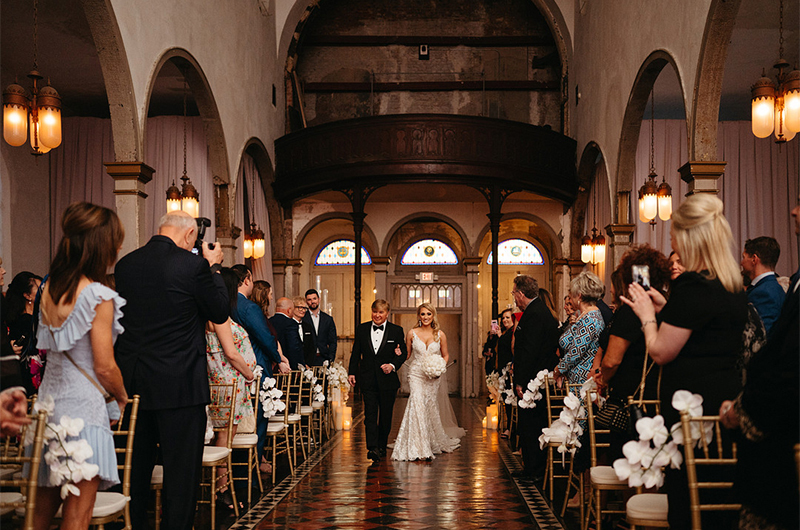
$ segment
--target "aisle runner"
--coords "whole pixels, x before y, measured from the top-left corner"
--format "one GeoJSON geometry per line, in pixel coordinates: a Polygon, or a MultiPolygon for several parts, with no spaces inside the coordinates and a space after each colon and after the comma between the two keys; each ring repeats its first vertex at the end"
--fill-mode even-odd
{"type": "MultiPolygon", "coordinates": [[[[271,512],[300,481],[308,475],[311,470],[335,448],[343,442],[343,431],[337,431],[335,435],[331,438],[299,466],[295,470],[295,476],[290,475],[265,494],[262,499],[230,526],[228,530],[251,530],[271,512]]],[[[353,419],[352,429],[363,421],[363,412],[353,419]]]]}

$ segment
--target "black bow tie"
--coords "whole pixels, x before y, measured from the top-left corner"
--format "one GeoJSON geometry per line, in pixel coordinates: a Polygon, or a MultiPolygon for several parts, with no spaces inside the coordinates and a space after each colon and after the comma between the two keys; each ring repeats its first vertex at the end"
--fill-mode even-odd
{"type": "Polygon", "coordinates": [[[377,326],[373,324],[372,329],[374,331],[379,331],[377,330],[383,331],[384,327],[384,325],[381,325],[377,326]]]}

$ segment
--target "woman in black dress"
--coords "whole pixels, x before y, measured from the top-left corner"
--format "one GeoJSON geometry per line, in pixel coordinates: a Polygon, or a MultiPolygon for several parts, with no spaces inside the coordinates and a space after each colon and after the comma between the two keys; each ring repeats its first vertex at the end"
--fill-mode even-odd
{"type": "MultiPolygon", "coordinates": [[[[640,320],[650,356],[663,368],[661,388],[661,412],[668,427],[679,421],[679,414],[671,405],[673,392],[682,389],[702,395],[704,414],[717,414],[723,400],[735,397],[742,386],[737,361],[742,345],[742,335],[747,317],[747,301],[738,264],[732,253],[732,236],[730,226],[723,214],[723,201],[709,194],[696,194],[687,198],[672,216],[671,236],[673,249],[677,252],[686,271],[672,283],[669,302],[657,289],[645,290],[634,282],[628,288],[628,296],[620,298],[632,308],[640,320]]],[[[669,523],[671,528],[690,528],[688,488],[684,469],[667,474],[667,492],[669,496],[669,523]]],[[[720,528],[718,524],[710,523],[709,527],[720,528]]]]}
{"type": "MultiPolygon", "coordinates": [[[[500,316],[499,329],[493,332],[491,332],[484,346],[484,354],[487,358],[487,366],[491,363],[493,370],[489,371],[487,367],[487,375],[495,369],[500,373],[508,364],[513,362],[513,358],[512,341],[516,324],[516,319],[512,307],[501,311],[500,316]]],[[[500,435],[506,439],[510,436],[512,405],[505,405],[506,409],[506,430],[500,435]]],[[[507,375],[507,387],[510,388],[511,382],[511,375],[507,375]]]]}
{"type": "Polygon", "coordinates": [[[35,394],[41,380],[39,375],[34,383],[31,372],[31,355],[35,352],[37,359],[38,355],[33,328],[33,313],[34,303],[42,277],[27,271],[16,274],[10,284],[4,300],[6,324],[8,325],[8,339],[22,348],[20,363],[20,372],[23,384],[29,395],[35,394]]]}

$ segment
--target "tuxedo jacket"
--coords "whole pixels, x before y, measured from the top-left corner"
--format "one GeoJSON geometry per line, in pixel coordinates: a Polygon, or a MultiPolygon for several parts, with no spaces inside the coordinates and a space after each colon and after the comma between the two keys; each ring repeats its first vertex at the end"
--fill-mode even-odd
{"type": "Polygon", "coordinates": [[[288,360],[292,369],[297,369],[298,364],[305,364],[303,349],[303,344],[298,333],[299,324],[296,320],[281,313],[277,313],[269,319],[276,331],[278,341],[281,345],[284,355],[288,360]]]}
{"type": "Polygon", "coordinates": [[[778,282],[775,275],[769,275],[764,277],[754,286],[749,286],[747,290],[747,298],[757,310],[768,334],[780,314],[786,295],[783,289],[778,282]]]}
{"type": "Polygon", "coordinates": [[[315,355],[313,365],[322,365],[325,360],[332,362],[335,360],[337,348],[337,332],[335,323],[332,317],[321,310],[319,314],[319,330],[317,331],[314,327],[310,311],[307,311],[302,321],[309,323],[315,345],[315,355]]]}
{"type": "Polygon", "coordinates": [[[303,337],[302,343],[303,347],[304,363],[307,366],[314,366],[316,357],[316,348],[314,329],[313,323],[308,322],[304,319],[299,323],[302,331],[303,337]]]}
{"type": "Polygon", "coordinates": [[[226,322],[231,311],[226,288],[221,276],[211,272],[207,260],[179,247],[168,237],[156,235],[144,246],[123,257],[115,267],[116,290],[128,303],[122,308],[123,316],[120,322],[125,331],[118,338],[115,345],[115,358],[123,376],[125,386],[129,395],[140,394],[142,408],[148,410],[186,407],[210,402],[205,335],[205,325],[208,320],[218,324],[226,322]]]}
{"type": "Polygon", "coordinates": [[[514,338],[514,383],[525,388],[529,381],[535,378],[538,372],[544,369],[551,370],[557,365],[557,358],[556,354],[558,335],[558,323],[543,301],[537,297],[526,308],[516,327],[514,338]]]}
{"type": "Polygon", "coordinates": [[[386,321],[381,345],[376,353],[373,347],[371,333],[373,322],[369,321],[361,324],[356,328],[354,341],[349,368],[349,375],[356,376],[356,383],[364,390],[372,391],[383,390],[396,390],[401,386],[397,372],[407,358],[407,350],[404,331],[400,326],[386,321]],[[380,367],[388,363],[393,364],[396,369],[388,374],[384,374],[380,367]],[[398,345],[401,350],[401,355],[396,355],[395,350],[398,345]]]}

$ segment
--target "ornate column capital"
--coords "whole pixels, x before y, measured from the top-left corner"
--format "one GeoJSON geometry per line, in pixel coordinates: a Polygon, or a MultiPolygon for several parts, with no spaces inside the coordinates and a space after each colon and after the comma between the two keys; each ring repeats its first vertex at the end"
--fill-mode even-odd
{"type": "MultiPolygon", "coordinates": [[[[120,252],[120,257],[138,248],[146,243],[151,234],[145,233],[145,200],[148,195],[145,191],[145,185],[152,180],[155,169],[141,162],[135,161],[127,162],[113,162],[105,163],[106,171],[116,181],[114,190],[116,210],[126,232],[126,237],[120,252]]],[[[165,212],[167,207],[162,202],[165,212]]]]}
{"type": "Polygon", "coordinates": [[[687,182],[689,189],[686,196],[692,195],[696,193],[709,193],[716,194],[719,192],[718,185],[718,180],[724,173],[726,162],[718,161],[689,161],[679,168],[679,172],[683,181],[687,182]]]}

